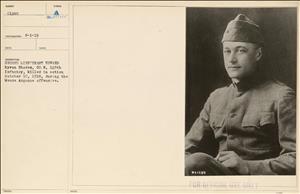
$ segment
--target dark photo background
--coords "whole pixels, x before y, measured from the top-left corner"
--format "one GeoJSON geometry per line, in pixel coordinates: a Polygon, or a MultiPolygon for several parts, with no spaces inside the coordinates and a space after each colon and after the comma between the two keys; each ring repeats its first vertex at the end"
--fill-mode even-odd
{"type": "Polygon", "coordinates": [[[187,8],[186,27],[186,115],[185,132],[187,133],[199,114],[207,98],[211,92],[217,88],[227,85],[230,81],[224,68],[221,39],[227,25],[229,21],[233,19],[240,13],[247,15],[252,20],[256,22],[261,28],[265,41],[265,45],[263,51],[263,65],[269,76],[283,82],[292,88],[296,89],[297,32],[297,8],[202,8],[187,8]]]}

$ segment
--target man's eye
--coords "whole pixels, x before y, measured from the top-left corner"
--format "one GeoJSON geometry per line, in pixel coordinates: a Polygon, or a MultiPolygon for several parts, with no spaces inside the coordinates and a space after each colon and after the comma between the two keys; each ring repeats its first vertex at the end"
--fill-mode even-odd
{"type": "Polygon", "coordinates": [[[248,51],[245,49],[239,49],[238,52],[241,53],[246,53],[248,51]]]}
{"type": "Polygon", "coordinates": [[[229,54],[230,52],[230,50],[225,50],[223,51],[225,54],[229,54]]]}

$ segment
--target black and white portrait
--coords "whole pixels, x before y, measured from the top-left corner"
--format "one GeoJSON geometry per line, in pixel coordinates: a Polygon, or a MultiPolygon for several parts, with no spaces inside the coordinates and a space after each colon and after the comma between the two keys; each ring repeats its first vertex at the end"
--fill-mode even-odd
{"type": "Polygon", "coordinates": [[[297,52],[297,8],[187,8],[186,27],[186,115],[185,148],[185,176],[222,175],[296,175],[296,74],[297,52]]]}

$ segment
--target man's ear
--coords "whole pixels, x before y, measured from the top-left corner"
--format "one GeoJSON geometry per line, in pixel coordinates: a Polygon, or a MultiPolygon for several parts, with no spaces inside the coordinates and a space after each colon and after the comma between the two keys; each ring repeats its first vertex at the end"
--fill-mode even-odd
{"type": "Polygon", "coordinates": [[[262,48],[260,47],[256,49],[256,61],[259,61],[261,59],[262,55],[262,48]]]}

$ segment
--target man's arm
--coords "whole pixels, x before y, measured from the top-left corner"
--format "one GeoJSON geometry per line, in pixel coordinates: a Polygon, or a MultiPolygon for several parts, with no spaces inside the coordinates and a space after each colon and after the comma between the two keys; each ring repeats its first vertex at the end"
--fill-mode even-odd
{"type": "Polygon", "coordinates": [[[209,118],[210,106],[209,97],[203,108],[200,114],[200,115],[194,123],[185,138],[185,155],[189,155],[196,152],[202,152],[214,156],[217,154],[217,148],[218,148],[214,135],[213,130],[210,128],[209,123],[209,118]]]}

